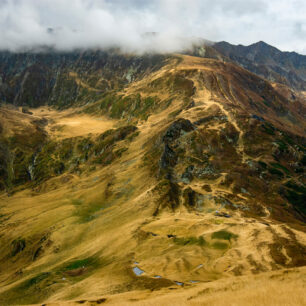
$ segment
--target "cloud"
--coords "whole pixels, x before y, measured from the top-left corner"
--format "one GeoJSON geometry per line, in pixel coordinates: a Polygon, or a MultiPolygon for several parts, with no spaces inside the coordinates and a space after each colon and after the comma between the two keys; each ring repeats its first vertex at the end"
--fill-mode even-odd
{"type": "Polygon", "coordinates": [[[305,12],[306,8],[306,2],[302,0],[272,0],[268,1],[260,0],[219,0],[215,1],[201,0],[64,0],[0,0],[0,49],[18,50],[26,48],[36,48],[42,46],[52,46],[60,50],[69,50],[77,48],[98,48],[121,47],[124,51],[135,52],[145,52],[149,51],[164,52],[172,52],[184,49],[190,45],[194,37],[200,37],[215,41],[225,40],[234,43],[248,44],[261,40],[265,41],[283,50],[295,51],[306,54],[305,38],[306,26],[305,12]],[[155,35],[144,35],[153,32],[159,33],[155,35]]]}

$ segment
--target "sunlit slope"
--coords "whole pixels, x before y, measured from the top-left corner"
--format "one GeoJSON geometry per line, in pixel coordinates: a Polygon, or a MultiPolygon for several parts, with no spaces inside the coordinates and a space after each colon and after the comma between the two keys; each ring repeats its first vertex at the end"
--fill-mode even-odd
{"type": "Polygon", "coordinates": [[[146,290],[131,291],[115,295],[107,295],[87,298],[64,302],[52,302],[45,304],[49,306],[67,305],[97,305],[101,304],[118,305],[216,305],[243,305],[271,305],[275,306],[282,305],[305,305],[304,289],[305,285],[305,268],[296,269],[296,268],[263,273],[255,275],[227,278],[208,283],[198,283],[183,287],[173,286],[156,291],[146,290]]]}
{"type": "MultiPolygon", "coordinates": [[[[3,179],[0,203],[1,232],[0,237],[0,301],[2,305],[45,303],[56,301],[85,301],[123,303],[127,300],[153,299],[152,304],[168,304],[176,289],[182,297],[181,303],[202,303],[206,298],[206,292],[220,292],[225,299],[236,298],[226,292],[233,289],[242,294],[260,281],[261,272],[265,281],[272,277],[271,271],[305,266],[305,208],[304,204],[305,128],[303,100],[299,102],[300,108],[296,108],[267,82],[236,66],[218,61],[178,55],[161,68],[128,85],[121,90],[103,94],[98,100],[83,107],[62,112],[47,108],[33,110],[33,115],[23,114],[15,110],[0,109],[5,118],[1,132],[3,173],[11,173],[3,179]],[[35,139],[30,135],[41,135],[40,141],[27,148],[20,138],[14,139],[19,132],[5,128],[10,118],[20,118],[20,131],[27,131],[29,139],[35,139]],[[232,288],[227,279],[236,278],[242,289],[232,288]],[[16,168],[22,179],[16,182],[16,168]]],[[[297,268],[293,279],[287,281],[290,288],[302,280],[303,268],[297,268]]]]}

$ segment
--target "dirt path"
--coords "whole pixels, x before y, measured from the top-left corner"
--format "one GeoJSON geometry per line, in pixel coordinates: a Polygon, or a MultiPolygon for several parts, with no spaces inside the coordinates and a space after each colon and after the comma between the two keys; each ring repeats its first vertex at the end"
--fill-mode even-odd
{"type": "Polygon", "coordinates": [[[223,105],[220,103],[216,103],[221,109],[223,113],[227,116],[228,120],[235,128],[239,133],[239,136],[237,144],[238,145],[237,150],[240,155],[242,155],[242,163],[245,163],[247,156],[245,153],[243,140],[243,136],[244,132],[241,130],[236,121],[233,117],[231,113],[229,111],[225,110],[224,105],[223,105]]]}
{"type": "Polygon", "coordinates": [[[243,139],[243,135],[244,133],[237,123],[236,120],[233,115],[230,111],[226,110],[223,104],[214,100],[213,99],[211,93],[207,90],[203,88],[203,90],[197,81],[193,79],[194,84],[197,89],[197,91],[194,97],[194,102],[195,100],[196,105],[205,105],[205,107],[208,107],[214,105],[218,106],[221,110],[227,117],[229,122],[233,125],[238,132],[239,136],[237,144],[237,149],[238,153],[242,156],[242,162],[245,163],[245,162],[248,157],[245,153],[243,139]]]}

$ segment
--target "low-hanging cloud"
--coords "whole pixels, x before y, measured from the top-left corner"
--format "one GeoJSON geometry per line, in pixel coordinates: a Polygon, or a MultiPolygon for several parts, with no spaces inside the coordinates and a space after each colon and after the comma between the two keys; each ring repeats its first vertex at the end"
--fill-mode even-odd
{"type": "Polygon", "coordinates": [[[268,42],[283,50],[295,51],[306,54],[305,38],[306,34],[306,21],[305,17],[306,5],[305,1],[269,0],[218,0],[213,2],[205,0],[62,0],[0,0],[0,49],[14,51],[39,48],[43,46],[48,46],[61,50],[69,50],[81,48],[103,48],[118,47],[128,52],[173,52],[188,48],[197,37],[215,41],[225,40],[234,43],[248,44],[261,40],[268,42]]]}

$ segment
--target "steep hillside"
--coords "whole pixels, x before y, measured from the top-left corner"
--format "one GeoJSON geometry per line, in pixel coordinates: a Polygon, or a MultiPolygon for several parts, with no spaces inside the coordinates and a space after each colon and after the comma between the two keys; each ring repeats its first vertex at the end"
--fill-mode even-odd
{"type": "Polygon", "coordinates": [[[163,63],[166,57],[160,55],[134,56],[129,56],[123,55],[115,50],[105,51],[85,51],[61,53],[49,50],[41,53],[20,53],[0,52],[0,101],[11,103],[18,106],[23,105],[27,105],[31,107],[35,107],[47,104],[56,106],[60,108],[66,108],[72,105],[80,104],[95,101],[98,95],[106,91],[119,88],[144,74],[149,71],[158,69],[163,63]]]}
{"type": "Polygon", "coordinates": [[[262,41],[248,46],[238,45],[232,45],[226,42],[220,42],[213,45],[213,47],[223,55],[227,57],[237,64],[271,81],[285,84],[299,90],[306,90],[306,56],[298,54],[295,52],[282,52],[276,48],[269,45],[262,41]]]}
{"type": "MultiPolygon", "coordinates": [[[[270,289],[270,297],[261,299],[263,305],[277,304],[280,298],[278,288],[296,289],[296,295],[283,297],[290,306],[303,303],[303,295],[306,245],[305,224],[305,101],[301,92],[298,99],[292,99],[289,89],[273,84],[238,66],[218,60],[176,54],[158,63],[147,65],[129,82],[103,90],[96,84],[90,84],[76,67],[66,71],[78,86],[100,91],[94,100],[84,100],[75,107],[64,110],[42,107],[28,110],[26,114],[17,109],[1,107],[1,145],[0,242],[0,305],[43,303],[53,305],[64,303],[94,305],[104,303],[117,304],[166,305],[171,300],[183,305],[206,303],[221,306],[221,297],[240,305],[252,305],[270,289]],[[242,297],[238,301],[236,292],[242,297]]],[[[126,68],[113,71],[123,78],[126,68]]],[[[65,93],[65,82],[60,89],[65,93]]]]}

